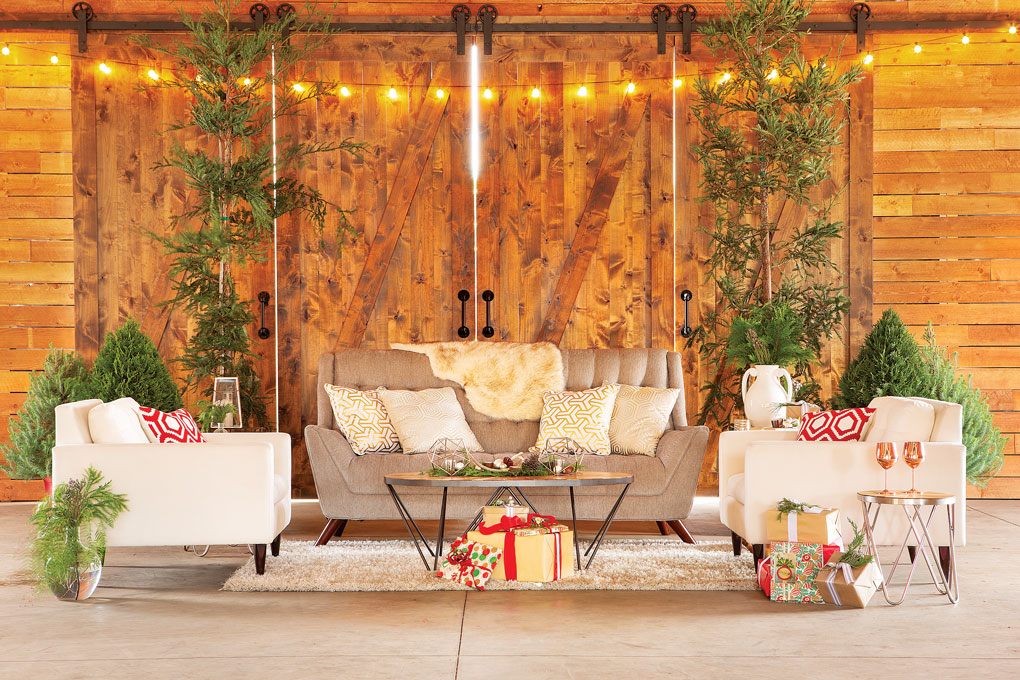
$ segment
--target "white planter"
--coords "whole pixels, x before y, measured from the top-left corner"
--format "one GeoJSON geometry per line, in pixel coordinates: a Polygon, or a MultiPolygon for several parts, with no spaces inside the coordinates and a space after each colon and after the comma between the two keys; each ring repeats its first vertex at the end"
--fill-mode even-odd
{"type": "Polygon", "coordinates": [[[777,405],[792,401],[792,378],[786,369],[775,365],[757,365],[746,370],[742,378],[741,389],[745,415],[753,427],[770,427],[773,419],[786,417],[786,407],[777,405]],[[780,382],[779,377],[786,377],[786,387],[780,382]]]}

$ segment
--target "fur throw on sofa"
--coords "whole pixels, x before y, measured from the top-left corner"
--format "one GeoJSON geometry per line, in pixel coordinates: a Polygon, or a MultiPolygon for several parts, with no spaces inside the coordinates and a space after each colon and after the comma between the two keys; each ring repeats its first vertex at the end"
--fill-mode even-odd
{"type": "Polygon", "coordinates": [[[464,342],[442,342],[418,344],[392,344],[391,348],[425,354],[429,359],[432,371],[438,378],[456,382],[464,387],[466,396],[473,408],[483,414],[493,418],[519,421],[540,419],[542,410],[542,393],[546,391],[562,391],[565,386],[562,357],[558,347],[550,343],[464,342]]]}

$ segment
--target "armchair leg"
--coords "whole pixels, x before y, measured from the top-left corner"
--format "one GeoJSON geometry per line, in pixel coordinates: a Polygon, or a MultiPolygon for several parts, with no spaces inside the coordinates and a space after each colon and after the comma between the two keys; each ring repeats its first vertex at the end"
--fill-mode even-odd
{"type": "Polygon", "coordinates": [[[254,556],[256,573],[259,575],[263,575],[265,573],[266,553],[267,544],[256,544],[254,547],[254,556]]]}
{"type": "Polygon", "coordinates": [[[670,520],[666,522],[671,529],[686,543],[692,544],[696,544],[696,542],[681,520],[670,520]]]}
{"type": "Polygon", "coordinates": [[[270,545],[271,552],[272,556],[276,557],[279,556],[282,537],[282,532],[277,535],[270,545]]]}
{"type": "Polygon", "coordinates": [[[949,546],[938,546],[940,566],[943,574],[946,580],[947,584],[951,584],[951,572],[950,553],[949,546]]]}
{"type": "Polygon", "coordinates": [[[757,574],[759,564],[764,558],[764,544],[754,544],[750,547],[752,548],[753,562],[753,567],[756,574],[757,574]]]}
{"type": "Polygon", "coordinates": [[[316,541],[315,546],[321,546],[327,544],[329,540],[335,536],[341,536],[347,524],[347,520],[337,519],[328,519],[327,523],[316,541]]]}
{"type": "Polygon", "coordinates": [[[667,524],[663,521],[657,521],[656,524],[659,531],[660,535],[665,536],[669,535],[669,529],[667,524]]]}
{"type": "Polygon", "coordinates": [[[742,548],[741,541],[741,537],[734,532],[731,531],[732,548],[734,556],[740,556],[742,548]]]}

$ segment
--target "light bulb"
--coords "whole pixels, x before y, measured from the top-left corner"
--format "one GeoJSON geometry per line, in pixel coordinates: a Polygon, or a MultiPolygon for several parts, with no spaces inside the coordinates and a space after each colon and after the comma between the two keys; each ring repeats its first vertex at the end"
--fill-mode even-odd
{"type": "Polygon", "coordinates": [[[393,87],[392,87],[388,90],[387,94],[388,98],[392,100],[396,100],[399,96],[397,90],[393,87]]]}
{"type": "Polygon", "coordinates": [[[869,53],[864,56],[862,61],[865,65],[869,65],[870,64],[874,61],[874,56],[869,53]]]}
{"type": "Polygon", "coordinates": [[[147,72],[148,77],[154,81],[158,81],[160,77],[158,73],[155,70],[151,69],[147,72]]]}
{"type": "Polygon", "coordinates": [[[1017,26],[1015,25],[1010,25],[1008,29],[1008,33],[1012,34],[1016,34],[1017,32],[1017,26]]]}
{"type": "Polygon", "coordinates": [[[196,75],[196,82],[202,82],[202,78],[200,74],[196,75]]]}
{"type": "Polygon", "coordinates": [[[50,62],[55,65],[59,63],[59,57],[55,54],[50,57],[50,62]]]}
{"type": "Polygon", "coordinates": [[[915,44],[913,48],[913,51],[918,54],[922,53],[922,48],[920,44],[915,42],[915,44]]]}
{"type": "Polygon", "coordinates": [[[304,91],[306,89],[299,83],[295,83],[292,87],[292,89],[296,92],[300,93],[304,91]]]}
{"type": "Polygon", "coordinates": [[[778,73],[777,69],[772,69],[768,75],[767,74],[767,79],[770,80],[776,79],[778,77],[778,73]]]}
{"type": "Polygon", "coordinates": [[[725,71],[721,78],[721,81],[725,83],[726,82],[728,82],[731,78],[732,77],[730,73],[725,71]]]}
{"type": "Polygon", "coordinates": [[[970,43],[970,39],[968,35],[964,34],[961,39],[961,43],[965,45],[969,44],[970,43]]]}
{"type": "Polygon", "coordinates": [[[493,92],[488,88],[487,88],[483,91],[482,96],[484,98],[490,100],[493,98],[493,92]]]}
{"type": "Polygon", "coordinates": [[[247,77],[243,79],[243,85],[248,86],[250,85],[252,81],[251,80],[249,77],[247,77]]]}
{"type": "Polygon", "coordinates": [[[678,78],[673,80],[673,86],[674,88],[678,88],[682,86],[683,82],[683,80],[678,78]]]}
{"type": "Polygon", "coordinates": [[[108,75],[112,73],[112,69],[104,62],[101,62],[98,67],[101,72],[108,75]]]}
{"type": "Polygon", "coordinates": [[[342,86],[339,91],[341,95],[345,97],[349,97],[351,93],[349,89],[345,86],[342,86]]]}
{"type": "Polygon", "coordinates": [[[11,52],[9,46],[5,44],[1,49],[0,47],[0,53],[1,53],[5,56],[9,56],[11,52]]]}
{"type": "Polygon", "coordinates": [[[582,97],[586,97],[588,93],[587,90],[586,86],[583,85],[578,88],[577,92],[577,96],[582,97]]]}
{"type": "Polygon", "coordinates": [[[540,89],[536,87],[531,92],[531,97],[534,98],[540,98],[541,94],[541,93],[540,89]]]}
{"type": "Polygon", "coordinates": [[[439,99],[443,99],[445,95],[445,91],[441,88],[436,90],[436,97],[439,99]]]}
{"type": "Polygon", "coordinates": [[[636,87],[634,83],[633,82],[629,82],[625,88],[627,93],[632,93],[635,91],[636,87]]]}

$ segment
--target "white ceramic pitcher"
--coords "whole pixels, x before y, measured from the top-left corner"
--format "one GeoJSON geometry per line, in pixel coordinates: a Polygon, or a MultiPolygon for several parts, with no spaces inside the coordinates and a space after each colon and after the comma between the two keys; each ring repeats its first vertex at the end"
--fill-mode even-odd
{"type": "Polygon", "coordinates": [[[790,374],[787,370],[776,365],[757,365],[747,369],[742,377],[741,390],[745,414],[752,427],[770,427],[772,420],[786,417],[786,407],[776,405],[793,401],[793,382],[790,374]],[[786,387],[779,381],[784,375],[786,379],[786,387]],[[748,380],[754,378],[750,385],[748,380]]]}

